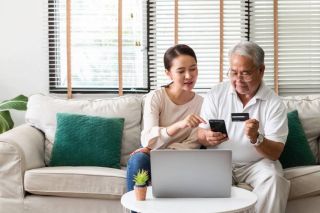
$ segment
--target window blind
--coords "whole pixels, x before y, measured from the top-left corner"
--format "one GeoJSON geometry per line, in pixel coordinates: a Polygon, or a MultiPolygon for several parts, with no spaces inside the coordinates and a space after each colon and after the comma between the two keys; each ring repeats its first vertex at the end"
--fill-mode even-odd
{"type": "MultiPolygon", "coordinates": [[[[73,91],[91,91],[95,92],[104,91],[118,91],[118,1],[95,0],[97,1],[73,0],[71,4],[71,59],[72,81],[73,91]]],[[[147,50],[147,17],[146,0],[123,0],[122,17],[122,46],[122,55],[123,83],[124,91],[148,91],[147,50]]],[[[48,0],[49,26],[49,68],[50,92],[65,91],[67,86],[66,71],[66,8],[65,1],[59,0],[48,0]]]]}
{"type": "Polygon", "coordinates": [[[166,84],[170,82],[165,75],[165,70],[163,64],[163,56],[167,48],[174,45],[174,1],[170,0],[150,0],[149,7],[150,12],[149,15],[149,58],[150,80],[150,84],[151,90],[166,84]]]}
{"type": "Polygon", "coordinates": [[[181,43],[186,44],[193,48],[197,56],[198,62],[198,69],[199,73],[197,82],[195,87],[198,91],[209,88],[213,85],[219,82],[219,47],[220,49],[219,40],[219,1],[201,1],[179,0],[178,23],[179,21],[179,36],[178,41],[181,43]]]}
{"type": "Polygon", "coordinates": [[[250,22],[250,26],[249,39],[255,42],[261,46],[265,52],[265,65],[266,67],[264,77],[264,81],[269,88],[274,88],[274,21],[273,4],[273,0],[249,0],[250,16],[249,15],[250,22]]]}
{"type": "Polygon", "coordinates": [[[237,43],[242,40],[248,40],[248,6],[247,1],[231,0],[224,0],[224,26],[223,30],[224,32],[223,63],[223,67],[224,75],[223,81],[228,81],[227,73],[229,69],[230,65],[228,54],[231,47],[232,47],[237,43]]]}
{"type": "MultiPolygon", "coordinates": [[[[265,51],[265,60],[266,68],[264,80],[268,86],[276,90],[283,96],[288,95],[320,93],[320,2],[316,0],[299,1],[295,0],[201,0],[197,1],[189,0],[123,0],[122,47],[123,85],[124,91],[135,92],[139,91],[147,92],[170,82],[164,72],[163,59],[164,52],[171,46],[175,45],[175,35],[178,42],[190,45],[196,52],[198,59],[199,75],[195,90],[199,92],[206,91],[220,81],[227,80],[226,74],[229,68],[228,53],[230,47],[240,40],[251,40],[257,42],[265,51]],[[175,3],[179,6],[175,12],[175,3]]],[[[73,91],[90,91],[95,92],[118,91],[118,48],[117,9],[118,1],[97,0],[93,1],[77,0],[71,0],[71,41],[72,81],[73,91]]],[[[49,68],[50,92],[66,91],[66,27],[65,0],[48,0],[49,48],[49,68]]]]}
{"type": "MultiPolygon", "coordinates": [[[[219,69],[220,63],[219,59],[220,55],[220,3],[219,1],[201,0],[197,1],[187,0],[178,0],[178,43],[186,44],[193,48],[197,55],[199,75],[195,90],[198,92],[204,92],[219,82],[219,77],[220,73],[219,69]]],[[[169,79],[165,75],[163,61],[163,55],[168,48],[174,45],[174,1],[166,0],[152,1],[150,9],[152,12],[150,15],[150,26],[149,26],[151,38],[149,41],[150,43],[150,73],[152,77],[151,86],[151,90],[169,83],[169,79]]],[[[244,12],[246,5],[237,0],[224,0],[224,43],[223,52],[224,56],[223,67],[225,79],[229,64],[227,57],[229,48],[238,41],[245,38],[246,33],[246,29],[240,28],[246,21],[245,15],[241,12],[244,12]]]]}
{"type": "Polygon", "coordinates": [[[303,1],[289,0],[278,0],[279,20],[278,19],[279,35],[279,91],[281,95],[285,95],[319,93],[320,91],[320,1],[316,0],[307,0],[303,1]]]}

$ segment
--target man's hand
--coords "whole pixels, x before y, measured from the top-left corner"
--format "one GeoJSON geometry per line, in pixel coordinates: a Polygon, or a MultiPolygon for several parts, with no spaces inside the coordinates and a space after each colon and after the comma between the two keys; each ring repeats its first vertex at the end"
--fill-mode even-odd
{"type": "Polygon", "coordinates": [[[251,142],[256,142],[257,138],[259,133],[258,134],[259,125],[259,121],[255,119],[249,119],[245,121],[245,136],[246,134],[248,138],[249,138],[251,142]]]}
{"type": "Polygon", "coordinates": [[[198,127],[200,123],[202,123],[206,124],[206,121],[199,116],[194,114],[191,114],[186,117],[186,118],[181,121],[179,121],[179,128],[183,129],[189,127],[189,128],[193,128],[198,127]]]}
{"type": "Polygon", "coordinates": [[[215,146],[220,144],[228,140],[227,136],[226,135],[221,133],[222,132],[214,132],[211,130],[207,129],[203,129],[199,128],[198,136],[199,138],[199,143],[205,146],[215,146]]]}

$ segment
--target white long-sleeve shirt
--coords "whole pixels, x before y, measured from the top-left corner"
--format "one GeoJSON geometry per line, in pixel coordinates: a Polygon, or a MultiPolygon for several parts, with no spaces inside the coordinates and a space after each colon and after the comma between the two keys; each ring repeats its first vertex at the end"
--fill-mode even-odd
{"type": "Polygon", "coordinates": [[[143,147],[149,146],[147,147],[154,149],[162,148],[177,149],[189,149],[198,148],[201,146],[197,142],[197,133],[196,128],[188,128],[182,129],[176,134],[170,137],[167,133],[166,127],[167,127],[178,121],[182,120],[191,114],[199,115],[200,113],[201,107],[203,100],[202,96],[196,94],[193,99],[186,103],[187,104],[179,105],[175,104],[169,97],[166,92],[165,88],[160,88],[149,93],[146,97],[144,107],[144,113],[143,118],[144,126],[143,130],[141,134],[141,142],[143,147]]]}

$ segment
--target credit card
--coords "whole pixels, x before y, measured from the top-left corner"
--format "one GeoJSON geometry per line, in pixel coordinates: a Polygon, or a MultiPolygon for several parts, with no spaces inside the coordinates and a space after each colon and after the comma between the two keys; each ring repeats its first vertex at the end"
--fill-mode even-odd
{"type": "Polygon", "coordinates": [[[241,122],[245,121],[249,119],[249,113],[231,113],[231,117],[233,122],[241,122]]]}

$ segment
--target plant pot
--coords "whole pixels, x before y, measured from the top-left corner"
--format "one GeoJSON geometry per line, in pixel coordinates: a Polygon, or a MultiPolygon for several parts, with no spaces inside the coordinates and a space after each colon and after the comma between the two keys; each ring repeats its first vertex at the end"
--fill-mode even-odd
{"type": "Polygon", "coordinates": [[[142,201],[146,199],[147,185],[139,186],[140,185],[135,185],[134,188],[136,199],[136,200],[141,201],[142,201]]]}

